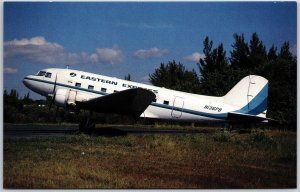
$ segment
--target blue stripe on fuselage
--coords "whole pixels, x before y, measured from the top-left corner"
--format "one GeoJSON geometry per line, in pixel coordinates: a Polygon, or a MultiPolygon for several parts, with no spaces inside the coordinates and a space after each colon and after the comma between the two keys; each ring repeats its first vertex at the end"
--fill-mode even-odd
{"type": "MultiPolygon", "coordinates": [[[[57,86],[60,86],[70,88],[79,90],[93,93],[97,94],[106,95],[109,93],[99,91],[91,90],[92,89],[87,89],[79,87],[69,85],[58,83],[56,83],[57,86]]],[[[33,80],[31,81],[36,81],[40,82],[54,85],[55,83],[50,81],[43,80],[32,78],[26,77],[23,79],[33,80]]]]}
{"type": "Polygon", "coordinates": [[[215,114],[207,113],[193,110],[182,108],[177,107],[163,104],[156,103],[152,102],[151,105],[157,107],[163,108],[171,110],[173,110],[185,113],[189,113],[189,114],[202,116],[214,118],[221,119],[226,119],[227,117],[227,113],[223,113],[215,114]]]}

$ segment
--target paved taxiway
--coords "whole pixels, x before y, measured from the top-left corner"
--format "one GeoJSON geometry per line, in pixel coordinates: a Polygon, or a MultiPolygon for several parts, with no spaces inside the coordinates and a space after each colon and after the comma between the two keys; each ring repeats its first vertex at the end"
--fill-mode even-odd
{"type": "Polygon", "coordinates": [[[46,125],[26,124],[4,124],[4,138],[25,138],[44,137],[59,136],[63,136],[66,134],[70,134],[75,132],[79,128],[76,126],[70,126],[50,125],[46,125]]]}
{"type": "MultiPolygon", "coordinates": [[[[78,126],[68,125],[49,125],[27,124],[4,124],[4,139],[11,138],[32,138],[57,137],[72,134],[78,133],[78,126]]],[[[147,129],[131,127],[111,127],[107,126],[109,127],[97,128],[94,132],[93,130],[93,134],[105,136],[119,136],[131,134],[187,134],[204,133],[208,132],[204,130],[172,130],[153,128],[147,128],[147,129]]]]}

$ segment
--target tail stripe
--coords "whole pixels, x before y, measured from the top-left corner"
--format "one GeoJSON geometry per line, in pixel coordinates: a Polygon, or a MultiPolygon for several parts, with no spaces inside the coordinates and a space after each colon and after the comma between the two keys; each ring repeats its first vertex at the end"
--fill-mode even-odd
{"type": "Polygon", "coordinates": [[[260,92],[246,105],[240,109],[234,112],[241,113],[249,114],[253,115],[257,115],[263,112],[267,109],[267,105],[268,89],[268,84],[266,84],[260,92]],[[248,105],[252,107],[249,109],[248,105]]]}

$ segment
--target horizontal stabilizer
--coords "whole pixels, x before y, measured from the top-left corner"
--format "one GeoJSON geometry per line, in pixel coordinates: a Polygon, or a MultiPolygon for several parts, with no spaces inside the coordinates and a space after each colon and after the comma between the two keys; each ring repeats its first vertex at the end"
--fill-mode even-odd
{"type": "Polygon", "coordinates": [[[263,117],[254,115],[244,114],[240,113],[236,113],[230,112],[229,114],[228,112],[227,120],[231,121],[235,121],[250,122],[254,122],[271,121],[275,121],[272,119],[263,117]]]}
{"type": "Polygon", "coordinates": [[[86,101],[76,102],[76,106],[79,108],[93,111],[101,113],[114,113],[119,114],[130,115],[135,117],[139,117],[144,111],[155,99],[156,95],[152,92],[148,90],[140,88],[133,89],[129,89],[122,91],[103,96],[99,97],[86,101]]]}

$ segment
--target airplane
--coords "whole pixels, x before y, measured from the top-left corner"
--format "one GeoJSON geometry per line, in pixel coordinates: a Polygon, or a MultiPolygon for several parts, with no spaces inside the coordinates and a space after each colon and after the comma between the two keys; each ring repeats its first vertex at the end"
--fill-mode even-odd
{"type": "Polygon", "coordinates": [[[255,75],[250,75],[245,77],[241,80],[225,95],[221,97],[201,95],[178,91],[160,87],[120,79],[72,69],[51,68],[40,70],[37,74],[26,76],[23,80],[24,85],[33,91],[43,96],[52,98],[50,109],[53,104],[64,108],[70,112],[77,113],[81,110],[88,110],[90,115],[79,126],[81,130],[89,130],[96,127],[91,118],[93,112],[123,114],[135,117],[192,122],[209,121],[232,122],[268,122],[269,118],[266,117],[267,109],[268,85],[268,80],[263,77],[255,75]]]}

